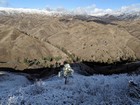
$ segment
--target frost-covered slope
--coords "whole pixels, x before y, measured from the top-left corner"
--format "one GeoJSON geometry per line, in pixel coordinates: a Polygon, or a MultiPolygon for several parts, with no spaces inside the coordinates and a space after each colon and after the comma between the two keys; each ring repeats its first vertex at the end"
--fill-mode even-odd
{"type": "Polygon", "coordinates": [[[21,75],[14,74],[0,71],[0,93],[6,91],[8,91],[14,89],[15,91],[16,87],[18,90],[19,87],[23,87],[28,85],[31,84],[26,77],[25,77],[21,75]]]}
{"type": "MultiPolygon", "coordinates": [[[[64,80],[55,76],[47,80],[42,81],[42,80],[39,81],[31,85],[21,76],[16,75],[15,74],[13,78],[17,78],[16,80],[14,79],[10,79],[7,77],[5,78],[5,82],[0,81],[0,105],[29,105],[65,105],[63,104],[70,105],[121,105],[139,105],[140,103],[140,102],[139,98],[134,97],[130,97],[130,91],[129,93],[130,88],[128,85],[128,81],[132,80],[138,84],[139,87],[140,85],[140,77],[138,76],[129,76],[125,74],[119,75],[106,76],[100,75],[96,75],[88,77],[77,74],[74,74],[73,78],[69,78],[69,83],[66,85],[64,85],[64,80]],[[10,88],[6,89],[5,90],[6,85],[10,88]],[[20,84],[16,85],[15,83],[19,83],[20,80],[20,84]]],[[[2,78],[1,76],[0,79],[2,78]]]]}

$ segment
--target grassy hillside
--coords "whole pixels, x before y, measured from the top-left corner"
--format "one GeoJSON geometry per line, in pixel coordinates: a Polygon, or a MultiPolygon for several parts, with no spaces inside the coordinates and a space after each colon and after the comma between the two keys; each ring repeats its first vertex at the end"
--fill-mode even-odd
{"type": "Polygon", "coordinates": [[[140,34],[139,27],[139,21],[133,21],[129,22],[127,21],[115,22],[115,24],[102,22],[102,20],[98,20],[98,18],[89,21],[82,16],[75,17],[69,16],[44,16],[35,14],[29,15],[31,14],[19,14],[15,15],[1,15],[0,20],[0,67],[10,67],[21,70],[27,68],[53,67],[60,66],[65,61],[71,62],[74,60],[78,60],[80,59],[86,61],[91,61],[105,63],[110,63],[117,62],[123,60],[129,60],[134,61],[132,60],[140,59],[140,43],[139,32],[140,34]]]}

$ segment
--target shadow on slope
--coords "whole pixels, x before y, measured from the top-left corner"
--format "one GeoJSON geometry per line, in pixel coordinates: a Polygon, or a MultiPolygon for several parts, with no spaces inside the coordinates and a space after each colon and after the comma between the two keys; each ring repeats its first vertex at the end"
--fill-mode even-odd
{"type": "MultiPolygon", "coordinates": [[[[129,63],[123,62],[117,62],[113,64],[108,64],[96,62],[91,62],[86,61],[82,62],[72,63],[71,66],[74,70],[77,73],[82,75],[89,76],[94,74],[98,74],[109,75],[114,74],[129,73],[136,72],[136,74],[139,75],[139,72],[137,72],[139,70],[140,66],[140,61],[134,62],[127,62],[129,63]]],[[[14,68],[2,68],[1,66],[0,71],[4,71],[16,73],[26,76],[29,80],[34,81],[38,80],[42,78],[44,78],[45,79],[50,77],[54,75],[57,75],[59,71],[60,71],[63,66],[59,66],[61,67],[53,68],[46,68],[30,69],[24,69],[23,71],[12,69],[14,68]]]]}

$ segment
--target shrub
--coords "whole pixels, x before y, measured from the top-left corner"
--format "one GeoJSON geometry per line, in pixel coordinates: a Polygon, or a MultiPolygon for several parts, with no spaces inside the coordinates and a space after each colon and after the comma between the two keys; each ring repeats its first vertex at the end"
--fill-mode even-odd
{"type": "Polygon", "coordinates": [[[40,63],[41,62],[36,59],[31,60],[27,58],[24,58],[24,63],[28,65],[29,66],[31,66],[35,64],[35,65],[39,65],[40,63]]]}
{"type": "Polygon", "coordinates": [[[60,56],[56,56],[58,57],[54,57],[55,61],[59,61],[63,58],[60,56]]]}
{"type": "Polygon", "coordinates": [[[49,62],[53,61],[53,57],[49,56],[45,57],[42,59],[45,61],[49,61],[49,62]]]}

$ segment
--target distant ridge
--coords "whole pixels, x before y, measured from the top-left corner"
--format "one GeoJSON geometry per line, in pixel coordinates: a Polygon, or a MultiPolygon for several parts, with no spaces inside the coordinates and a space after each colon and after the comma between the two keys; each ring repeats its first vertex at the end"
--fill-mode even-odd
{"type": "Polygon", "coordinates": [[[80,13],[80,14],[77,12],[73,10],[73,11],[64,10],[60,11],[55,10],[39,9],[34,9],[18,8],[6,8],[0,7],[0,15],[9,15],[24,14],[36,14],[41,15],[56,16],[65,16],[63,15],[72,16],[80,15],[85,16],[94,16],[99,17],[103,19],[110,20],[108,19],[113,20],[129,20],[140,19],[140,11],[135,11],[127,12],[127,13],[119,11],[107,13],[102,13],[99,15],[100,14],[96,14],[80,13]]]}

